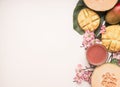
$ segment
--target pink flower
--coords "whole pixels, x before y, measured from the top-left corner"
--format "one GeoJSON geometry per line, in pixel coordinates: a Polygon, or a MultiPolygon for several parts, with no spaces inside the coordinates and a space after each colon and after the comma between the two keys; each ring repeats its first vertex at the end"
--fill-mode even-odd
{"type": "Polygon", "coordinates": [[[81,84],[82,83],[82,79],[78,76],[77,77],[77,73],[75,79],[74,77],[74,82],[78,83],[76,84],[81,84]]]}
{"type": "Polygon", "coordinates": [[[94,32],[90,32],[88,29],[83,36],[83,42],[82,43],[83,47],[87,48],[96,43],[100,43],[100,40],[99,39],[95,39],[95,35],[94,32]]]}
{"type": "Polygon", "coordinates": [[[91,78],[92,71],[91,71],[87,69],[83,69],[82,65],[80,64],[79,64],[76,69],[76,75],[74,79],[74,82],[78,83],[76,84],[81,84],[82,81],[86,81],[86,82],[90,83],[91,79],[90,76],[91,78]]]}
{"type": "Polygon", "coordinates": [[[113,53],[113,58],[115,58],[119,60],[120,60],[120,52],[115,52],[117,53],[113,53]]]}
{"type": "Polygon", "coordinates": [[[105,31],[106,26],[105,25],[105,21],[103,21],[100,31],[100,34],[103,34],[106,30],[105,31]]]}
{"type": "Polygon", "coordinates": [[[92,42],[95,38],[94,32],[90,32],[88,29],[83,36],[83,40],[82,45],[86,48],[87,48],[92,45],[92,42]]]}
{"type": "Polygon", "coordinates": [[[107,30],[105,30],[106,27],[107,26],[103,25],[101,27],[100,33],[104,34],[103,33],[107,30]]]}
{"type": "Polygon", "coordinates": [[[92,72],[88,70],[89,71],[85,71],[84,74],[84,80],[90,83],[91,79],[90,76],[91,78],[92,72]]]}
{"type": "Polygon", "coordinates": [[[76,70],[75,69],[77,76],[81,77],[81,76],[84,72],[83,68],[81,64],[78,64],[76,70]]]}
{"type": "Polygon", "coordinates": [[[87,30],[84,35],[83,38],[87,41],[89,41],[95,38],[94,32],[89,32],[91,31],[87,30]]]}
{"type": "Polygon", "coordinates": [[[76,69],[76,73],[79,73],[82,69],[82,65],[80,64],[78,64],[76,69]]]}

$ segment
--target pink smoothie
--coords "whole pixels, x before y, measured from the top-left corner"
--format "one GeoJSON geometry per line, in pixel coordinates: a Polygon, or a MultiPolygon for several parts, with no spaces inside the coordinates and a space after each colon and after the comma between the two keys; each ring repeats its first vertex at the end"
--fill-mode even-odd
{"type": "Polygon", "coordinates": [[[89,63],[93,65],[100,65],[106,62],[108,55],[108,53],[106,49],[103,45],[98,44],[94,44],[96,45],[93,45],[87,49],[86,56],[89,63]]]}

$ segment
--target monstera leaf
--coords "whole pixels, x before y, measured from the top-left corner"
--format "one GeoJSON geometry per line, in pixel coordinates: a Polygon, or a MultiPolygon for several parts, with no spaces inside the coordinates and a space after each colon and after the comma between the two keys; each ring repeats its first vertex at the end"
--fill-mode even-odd
{"type": "Polygon", "coordinates": [[[119,60],[114,58],[112,59],[111,59],[110,63],[117,64],[119,63],[119,60]]]}
{"type": "MultiPolygon", "coordinates": [[[[85,8],[86,6],[83,1],[84,0],[79,0],[74,10],[73,15],[73,26],[74,30],[78,32],[80,35],[84,34],[84,32],[79,25],[77,19],[77,17],[81,9],[85,8]]],[[[97,12],[99,15],[101,19],[101,22],[99,27],[98,28],[97,30],[96,28],[95,34],[97,35],[98,34],[100,30],[100,26],[101,26],[104,20],[105,12],[97,12]]]]}
{"type": "Polygon", "coordinates": [[[79,11],[85,7],[85,6],[82,0],[79,0],[74,10],[73,15],[73,27],[79,34],[83,34],[84,32],[80,27],[78,23],[77,18],[79,11]]]}

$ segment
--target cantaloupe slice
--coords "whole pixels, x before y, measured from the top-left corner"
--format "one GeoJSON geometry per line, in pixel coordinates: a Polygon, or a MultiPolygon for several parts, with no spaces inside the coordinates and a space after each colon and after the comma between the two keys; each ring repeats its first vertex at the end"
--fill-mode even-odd
{"type": "Polygon", "coordinates": [[[90,8],[96,11],[106,11],[111,9],[115,6],[118,1],[119,0],[83,0],[86,5],[90,8]]]}
{"type": "Polygon", "coordinates": [[[105,63],[107,64],[104,64],[96,68],[93,73],[91,79],[91,83],[92,87],[120,87],[120,67],[114,64],[109,63],[105,63]]]}

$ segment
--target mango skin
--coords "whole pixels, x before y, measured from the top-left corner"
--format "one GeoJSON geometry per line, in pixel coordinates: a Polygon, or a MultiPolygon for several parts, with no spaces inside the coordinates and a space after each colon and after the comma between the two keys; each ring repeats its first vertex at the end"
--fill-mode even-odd
{"type": "Polygon", "coordinates": [[[116,24],[120,22],[120,1],[113,9],[107,12],[105,19],[107,23],[112,24],[116,24]]]}

